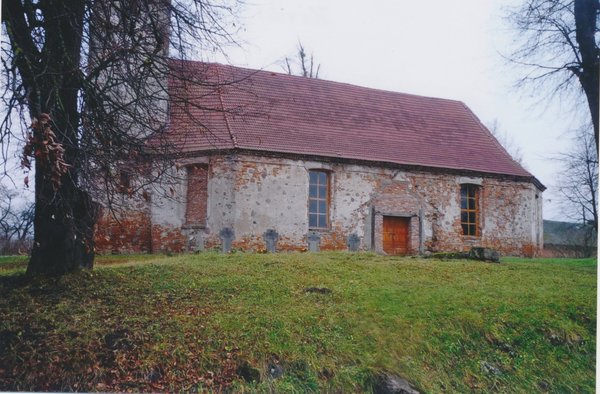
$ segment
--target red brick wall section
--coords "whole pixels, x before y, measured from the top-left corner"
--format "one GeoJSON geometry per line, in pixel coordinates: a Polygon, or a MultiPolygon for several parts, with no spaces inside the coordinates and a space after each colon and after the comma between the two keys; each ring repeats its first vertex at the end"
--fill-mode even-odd
{"type": "Polygon", "coordinates": [[[163,226],[154,224],[152,227],[152,252],[157,254],[170,252],[179,253],[186,252],[188,251],[184,232],[182,229],[169,226],[163,226]]]}
{"type": "Polygon", "coordinates": [[[421,205],[419,198],[409,188],[409,182],[395,181],[388,181],[388,183],[383,185],[373,196],[372,203],[376,211],[374,231],[375,233],[375,250],[379,253],[383,253],[383,216],[394,216],[398,215],[407,216],[411,216],[408,227],[408,246],[409,254],[417,254],[419,251],[419,219],[418,215],[421,205]]]}
{"type": "Polygon", "coordinates": [[[208,189],[208,169],[204,166],[188,166],[187,193],[186,225],[193,226],[203,226],[206,224],[208,189]]]}
{"type": "Polygon", "coordinates": [[[138,254],[151,252],[151,233],[149,213],[142,202],[134,206],[130,206],[128,210],[122,209],[118,210],[115,215],[118,219],[113,216],[107,208],[103,208],[99,219],[96,224],[96,233],[95,240],[97,253],[102,254],[138,254]]]}

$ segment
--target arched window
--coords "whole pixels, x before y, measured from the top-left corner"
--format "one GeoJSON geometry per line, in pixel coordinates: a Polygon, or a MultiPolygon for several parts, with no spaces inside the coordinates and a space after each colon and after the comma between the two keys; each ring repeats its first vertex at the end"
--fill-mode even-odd
{"type": "Polygon", "coordinates": [[[309,173],[309,196],[308,201],[309,223],[309,228],[324,229],[329,228],[329,197],[330,193],[329,180],[329,173],[324,171],[312,170],[309,173]]]}
{"type": "Polygon", "coordinates": [[[465,184],[461,186],[461,224],[463,232],[463,235],[470,236],[479,236],[478,223],[478,187],[474,185],[465,184]]]}

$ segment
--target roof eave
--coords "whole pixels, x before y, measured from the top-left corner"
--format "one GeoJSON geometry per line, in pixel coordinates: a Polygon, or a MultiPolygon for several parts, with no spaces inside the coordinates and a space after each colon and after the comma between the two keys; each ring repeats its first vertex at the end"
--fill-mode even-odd
{"type": "Polygon", "coordinates": [[[507,178],[515,181],[532,183],[541,193],[547,189],[536,177],[531,174],[527,176],[523,175],[503,173],[502,172],[484,171],[471,169],[436,166],[428,166],[415,164],[386,161],[370,160],[347,157],[285,152],[265,149],[261,150],[235,147],[237,148],[202,150],[190,152],[186,152],[185,156],[189,158],[198,157],[207,155],[232,154],[236,153],[243,154],[249,154],[257,156],[265,156],[298,159],[319,160],[349,164],[359,164],[372,166],[389,167],[404,169],[410,171],[434,172],[436,173],[447,172],[452,174],[499,178],[507,178]]]}

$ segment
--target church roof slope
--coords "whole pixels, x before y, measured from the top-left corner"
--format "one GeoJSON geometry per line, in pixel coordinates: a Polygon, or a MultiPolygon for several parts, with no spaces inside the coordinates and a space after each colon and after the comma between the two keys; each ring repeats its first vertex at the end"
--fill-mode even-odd
{"type": "Polygon", "coordinates": [[[413,95],[356,86],[348,84],[265,71],[259,71],[211,63],[193,62],[180,62],[178,77],[171,80],[171,91],[175,97],[171,104],[169,129],[181,136],[184,152],[192,152],[213,149],[238,149],[299,154],[393,163],[405,165],[443,168],[535,178],[512,158],[464,103],[457,101],[413,95]],[[195,83],[185,83],[186,79],[195,83]]]}

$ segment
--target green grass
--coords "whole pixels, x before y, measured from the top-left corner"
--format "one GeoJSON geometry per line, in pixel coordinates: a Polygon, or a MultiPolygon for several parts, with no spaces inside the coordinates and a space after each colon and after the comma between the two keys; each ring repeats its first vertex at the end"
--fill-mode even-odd
{"type": "MultiPolygon", "coordinates": [[[[101,266],[106,266],[129,263],[133,262],[137,263],[160,259],[164,259],[165,255],[104,255],[95,257],[95,262],[96,267],[101,266]]],[[[16,256],[0,256],[0,275],[6,275],[25,274],[29,260],[29,256],[18,255],[16,256]]]]}
{"type": "Polygon", "coordinates": [[[0,274],[5,274],[24,273],[27,267],[28,259],[29,261],[29,256],[0,256],[0,274]]]}
{"type": "Polygon", "coordinates": [[[221,254],[210,253],[191,256],[112,256],[99,258],[96,269],[59,278],[28,279],[18,274],[0,276],[0,390],[62,391],[229,392],[241,393],[370,392],[375,375],[385,370],[402,376],[426,393],[533,393],[591,393],[595,391],[597,260],[502,259],[502,265],[470,261],[385,257],[370,253],[221,254]],[[261,382],[247,383],[235,373],[245,361],[260,371],[261,382]],[[280,379],[269,379],[266,365],[274,360],[287,370],[280,379]],[[497,368],[502,375],[484,372],[484,361],[497,368]],[[329,294],[305,292],[312,287],[331,289],[329,294]],[[147,381],[152,370],[157,381],[147,381]]]}

